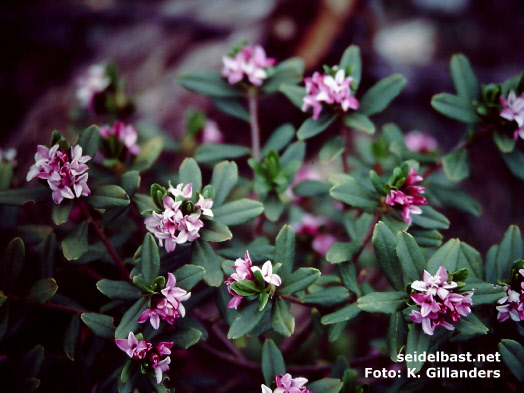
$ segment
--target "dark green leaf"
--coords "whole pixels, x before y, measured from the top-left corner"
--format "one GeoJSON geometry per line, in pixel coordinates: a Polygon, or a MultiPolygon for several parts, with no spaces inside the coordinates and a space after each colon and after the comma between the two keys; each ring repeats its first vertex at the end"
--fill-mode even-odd
{"type": "Polygon", "coordinates": [[[457,270],[458,263],[460,256],[461,249],[460,246],[460,241],[457,239],[450,239],[433,254],[429,260],[427,265],[427,269],[430,274],[435,274],[442,265],[447,271],[453,272],[457,270]]]}
{"type": "Polygon", "coordinates": [[[306,295],[301,298],[304,303],[311,304],[315,304],[326,307],[335,305],[339,304],[343,302],[349,298],[349,293],[347,289],[343,287],[331,287],[306,295]]]}
{"type": "Polygon", "coordinates": [[[352,89],[355,90],[357,89],[360,82],[361,76],[361,70],[362,66],[361,63],[360,48],[355,45],[351,45],[344,51],[338,68],[346,70],[349,66],[351,69],[351,73],[345,76],[353,76],[353,81],[351,84],[352,89]]]}
{"type": "Polygon", "coordinates": [[[300,127],[297,132],[297,138],[301,140],[307,139],[312,137],[322,132],[328,128],[332,124],[336,117],[336,114],[326,113],[320,116],[318,120],[312,118],[308,118],[300,127]]]}
{"type": "Polygon", "coordinates": [[[56,236],[53,232],[45,237],[43,241],[39,245],[37,250],[40,261],[40,273],[42,278],[53,277],[54,273],[55,260],[56,252],[56,236]]]}
{"type": "Polygon", "coordinates": [[[125,191],[129,198],[133,198],[139,188],[141,179],[138,171],[130,171],[123,174],[121,178],[121,186],[125,191]]]}
{"type": "Polygon", "coordinates": [[[40,303],[44,303],[53,297],[56,292],[58,288],[56,281],[52,278],[45,278],[40,280],[33,284],[26,298],[28,302],[40,303]]]}
{"type": "Polygon", "coordinates": [[[342,389],[343,383],[339,379],[331,378],[324,378],[314,382],[307,385],[308,390],[315,393],[338,393],[342,389]]]}
{"type": "Polygon", "coordinates": [[[464,99],[464,98],[447,93],[441,93],[433,96],[431,103],[433,108],[445,116],[464,123],[470,124],[479,122],[480,120],[472,103],[464,99]]]}
{"type": "Polygon", "coordinates": [[[504,279],[509,278],[513,262],[521,258],[523,253],[523,246],[521,234],[519,229],[516,225],[511,225],[504,235],[497,252],[495,261],[497,278],[500,279],[504,279]]]}
{"type": "Polygon", "coordinates": [[[196,149],[194,153],[194,157],[198,162],[207,163],[211,163],[227,159],[233,159],[241,157],[250,154],[251,150],[248,148],[243,146],[227,144],[203,144],[196,149]]]}
{"type": "Polygon", "coordinates": [[[179,171],[179,182],[185,185],[191,183],[193,184],[193,192],[198,191],[202,189],[202,177],[200,169],[196,161],[192,158],[186,158],[180,166],[179,171]]]}
{"type": "Polygon", "coordinates": [[[203,95],[209,96],[215,98],[225,98],[238,97],[243,95],[243,92],[238,87],[232,86],[217,72],[198,70],[192,70],[180,73],[177,79],[180,84],[187,89],[203,95]]]}
{"type": "Polygon", "coordinates": [[[304,180],[296,185],[293,189],[293,193],[300,196],[311,197],[325,195],[328,193],[331,187],[330,183],[318,180],[304,180]]]}
{"type": "Polygon", "coordinates": [[[397,356],[405,345],[406,343],[408,331],[408,327],[402,312],[398,312],[391,315],[388,329],[387,338],[387,342],[388,352],[390,357],[393,362],[397,362],[397,356]]]}
{"type": "Polygon", "coordinates": [[[367,91],[361,99],[358,111],[369,116],[381,112],[398,96],[407,83],[406,79],[401,75],[397,74],[393,74],[379,81],[367,91]]]}
{"type": "Polygon", "coordinates": [[[32,377],[37,376],[39,372],[44,359],[44,348],[40,345],[36,345],[21,358],[19,364],[23,365],[22,369],[18,371],[20,373],[19,378],[32,377]]]}
{"type": "Polygon", "coordinates": [[[203,228],[199,231],[202,239],[210,242],[221,242],[229,240],[232,238],[232,234],[228,227],[222,223],[218,221],[206,221],[203,228]]]}
{"type": "Polygon", "coordinates": [[[160,267],[160,259],[158,247],[154,238],[151,233],[147,233],[142,244],[141,253],[141,260],[140,264],[143,277],[147,285],[151,285],[158,275],[160,267]]]}
{"type": "Polygon", "coordinates": [[[93,207],[102,209],[127,206],[130,202],[129,197],[126,193],[121,187],[114,185],[105,185],[101,186],[96,186],[91,188],[91,195],[87,197],[87,202],[93,207]]]}
{"type": "Polygon", "coordinates": [[[217,108],[230,115],[239,119],[249,122],[250,118],[249,114],[247,110],[243,104],[237,99],[233,98],[232,99],[228,98],[213,98],[213,103],[217,108]]]}
{"type": "Polygon", "coordinates": [[[366,209],[375,209],[378,205],[377,197],[371,192],[357,183],[352,177],[348,177],[347,181],[341,184],[333,186],[330,191],[330,195],[335,199],[357,208],[366,209]]]}
{"type": "Polygon", "coordinates": [[[264,214],[268,220],[273,222],[277,221],[280,217],[285,207],[285,206],[278,196],[272,193],[263,201],[264,205],[263,204],[264,211],[263,209],[264,214]]]}
{"type": "Polygon", "coordinates": [[[326,261],[333,263],[339,263],[349,261],[358,251],[362,246],[361,242],[351,241],[353,242],[336,242],[331,246],[326,255],[326,261]]]}
{"type": "Polygon", "coordinates": [[[505,290],[503,286],[488,283],[481,282],[477,283],[466,284],[462,289],[462,291],[473,291],[472,302],[474,306],[486,304],[493,304],[505,296],[505,290]]]}
{"type": "Polygon", "coordinates": [[[293,268],[295,255],[295,233],[291,226],[285,225],[280,231],[275,240],[274,256],[273,259],[274,263],[281,263],[281,266],[279,270],[279,274],[282,279],[286,278],[291,272],[293,268]]]}
{"type": "Polygon", "coordinates": [[[256,327],[261,319],[265,312],[257,310],[259,306],[258,302],[252,302],[238,313],[231,325],[227,335],[228,339],[235,339],[243,336],[249,333],[252,329],[256,327]]]}
{"type": "Polygon", "coordinates": [[[23,206],[27,202],[32,201],[36,203],[51,201],[51,192],[47,187],[36,186],[38,187],[28,188],[10,189],[8,190],[0,191],[0,205],[4,205],[23,206]]]}
{"type": "Polygon", "coordinates": [[[424,361],[420,361],[418,357],[414,357],[415,353],[419,354],[428,352],[430,344],[430,336],[426,335],[422,330],[420,325],[414,323],[409,330],[407,337],[406,350],[406,355],[411,355],[417,360],[409,362],[405,362],[408,368],[414,368],[417,373],[420,370],[424,364],[424,361]]]}
{"type": "Polygon", "coordinates": [[[374,123],[364,114],[357,112],[355,112],[345,116],[343,119],[345,124],[349,127],[358,131],[364,132],[368,134],[374,134],[376,130],[374,123]]]}
{"type": "Polygon", "coordinates": [[[426,266],[426,260],[414,238],[409,234],[405,232],[399,232],[397,235],[397,244],[396,251],[403,270],[409,282],[421,279],[426,266]]]}
{"type": "Polygon", "coordinates": [[[255,294],[259,292],[258,288],[257,290],[257,286],[254,281],[248,280],[239,280],[234,282],[232,282],[230,287],[232,291],[241,296],[247,297],[255,294]]]}
{"type": "Polygon", "coordinates": [[[86,220],[76,227],[62,242],[62,248],[64,256],[68,260],[77,260],[88,251],[88,221],[86,220]]]}
{"type": "Polygon", "coordinates": [[[292,161],[298,161],[299,163],[303,162],[305,155],[306,145],[304,141],[297,141],[288,146],[286,150],[285,150],[280,158],[280,167],[282,168],[292,161]]]}
{"type": "Polygon", "coordinates": [[[462,316],[457,324],[455,325],[460,334],[465,335],[470,335],[487,334],[488,330],[489,330],[474,314],[470,313],[470,314],[466,316],[462,316]]]}
{"type": "Polygon", "coordinates": [[[458,95],[459,96],[469,101],[477,100],[480,92],[478,80],[467,58],[462,54],[456,54],[452,56],[450,63],[450,70],[454,85],[458,95]]]}
{"type": "Polygon", "coordinates": [[[191,265],[188,264],[183,266],[176,270],[174,274],[176,278],[177,282],[176,286],[181,288],[187,291],[191,290],[194,286],[204,278],[205,273],[205,269],[201,266],[191,265]]]}
{"type": "Polygon", "coordinates": [[[240,225],[260,215],[263,211],[264,207],[262,203],[253,199],[243,198],[225,204],[213,210],[214,215],[214,219],[228,226],[240,225]]]}
{"type": "Polygon", "coordinates": [[[283,280],[282,285],[278,290],[278,294],[293,294],[297,292],[305,289],[314,283],[320,276],[320,272],[318,269],[302,267],[298,269],[290,275],[283,280]]]}
{"type": "Polygon", "coordinates": [[[202,332],[194,327],[187,327],[180,330],[175,331],[174,333],[167,336],[163,336],[161,340],[175,343],[174,344],[174,348],[181,349],[186,349],[192,346],[198,342],[202,336],[202,332]]]}
{"type": "Polygon", "coordinates": [[[516,142],[511,136],[504,134],[503,134],[496,131],[493,134],[493,139],[499,150],[503,153],[510,153],[514,150],[516,142]]]}
{"type": "Polygon", "coordinates": [[[322,317],[321,322],[322,324],[326,325],[338,323],[350,320],[354,318],[360,313],[360,309],[358,308],[357,303],[353,303],[345,306],[338,310],[332,313],[326,315],[322,317]]]}
{"type": "Polygon", "coordinates": [[[457,263],[457,269],[461,269],[465,268],[468,269],[470,277],[481,279],[484,277],[484,267],[480,253],[472,247],[462,241],[460,244],[460,252],[459,259],[457,263]]]}
{"type": "Polygon", "coordinates": [[[0,162],[0,191],[8,190],[10,187],[12,183],[14,173],[13,171],[13,167],[12,163],[8,162],[0,162]]]}
{"type": "Polygon", "coordinates": [[[469,176],[469,163],[468,154],[466,149],[458,149],[460,150],[455,150],[443,156],[442,160],[442,164],[445,175],[451,180],[457,182],[463,180],[469,176]]]}
{"type": "Polygon", "coordinates": [[[53,221],[56,225],[60,225],[68,221],[70,213],[73,207],[73,201],[65,199],[67,200],[63,200],[61,204],[54,204],[52,208],[52,217],[53,221]]]}
{"type": "Polygon", "coordinates": [[[227,197],[233,188],[236,184],[238,179],[238,171],[236,163],[227,161],[218,164],[214,167],[212,176],[211,183],[215,190],[215,196],[213,199],[213,204],[214,208],[213,211],[224,202],[227,197]]]}
{"type": "Polygon", "coordinates": [[[293,334],[295,326],[295,320],[293,316],[289,313],[289,307],[283,299],[277,298],[274,303],[271,314],[271,325],[274,330],[278,333],[283,335],[289,337],[293,334]]]}
{"type": "Polygon", "coordinates": [[[306,88],[298,86],[284,83],[279,86],[279,91],[287,97],[297,108],[302,109],[303,103],[303,99],[306,95],[306,88]]]}
{"type": "Polygon", "coordinates": [[[163,137],[156,137],[148,140],[144,143],[140,145],[141,150],[139,154],[135,159],[133,163],[130,167],[130,170],[135,170],[141,172],[150,169],[156,161],[160,155],[162,151],[163,145],[163,137]]]}
{"type": "MultiPolygon", "coordinates": [[[[138,300],[125,312],[121,319],[120,323],[114,332],[114,338],[127,338],[129,333],[130,332],[134,332],[138,329],[139,325],[137,321],[139,317],[142,313],[147,307],[148,303],[148,298],[145,297],[138,300]]],[[[84,317],[81,318],[85,321],[84,317]]]]}
{"type": "Polygon", "coordinates": [[[419,206],[422,211],[421,215],[414,215],[412,222],[416,225],[422,228],[429,229],[448,229],[450,224],[448,219],[446,217],[429,206],[419,206]]]}
{"type": "Polygon", "coordinates": [[[376,224],[373,233],[372,242],[379,265],[393,288],[400,291],[404,288],[401,264],[397,256],[396,249],[396,238],[386,224],[380,222],[376,224]]]}
{"type": "Polygon", "coordinates": [[[397,291],[399,292],[376,292],[370,293],[358,299],[358,307],[363,310],[369,312],[373,312],[391,314],[401,310],[407,307],[408,295],[404,292],[397,291]]]}
{"type": "Polygon", "coordinates": [[[358,284],[357,274],[355,265],[350,262],[346,263],[342,263],[337,265],[338,271],[343,283],[346,288],[355,294],[360,297],[362,295],[361,290],[358,284]]]}
{"type": "Polygon", "coordinates": [[[207,242],[200,239],[198,239],[192,244],[194,245],[192,257],[192,263],[205,269],[204,281],[211,286],[217,287],[221,285],[223,280],[223,274],[218,260],[213,250],[207,242]]]}
{"type": "MultiPolygon", "coordinates": [[[[115,336],[115,330],[112,317],[103,314],[93,313],[82,313],[81,316],[82,321],[92,330],[95,335],[109,340],[113,340],[115,336]]],[[[127,333],[124,337],[127,338],[127,333]]]]}
{"type": "Polygon", "coordinates": [[[281,61],[274,69],[274,74],[267,80],[265,82],[262,88],[264,93],[273,93],[279,91],[280,86],[284,83],[293,85],[299,83],[303,80],[304,64],[304,60],[300,58],[296,57],[281,61]]]}
{"type": "Polygon", "coordinates": [[[284,375],[286,372],[284,360],[282,355],[279,349],[272,339],[267,339],[264,343],[262,347],[262,360],[261,364],[262,370],[264,376],[265,384],[269,386],[274,379],[276,375],[284,375]]]}
{"type": "Polygon", "coordinates": [[[278,152],[287,146],[291,141],[295,135],[295,131],[294,127],[290,124],[286,123],[277,128],[271,135],[260,152],[262,157],[266,156],[269,151],[273,150],[278,152]]]}
{"type": "Polygon", "coordinates": [[[408,229],[410,233],[421,247],[439,247],[442,243],[443,236],[438,230],[434,229],[428,230],[430,229],[412,228],[408,229]]]}
{"type": "Polygon", "coordinates": [[[519,343],[513,340],[503,339],[499,344],[499,351],[504,361],[509,369],[518,380],[522,382],[524,381],[524,347],[519,343]]]}
{"type": "Polygon", "coordinates": [[[98,281],[96,285],[99,291],[108,297],[112,299],[121,300],[136,300],[142,297],[141,293],[136,286],[128,282],[124,281],[118,281],[106,279],[101,279],[103,280],[98,281]]]}
{"type": "MultiPolygon", "coordinates": [[[[524,166],[524,154],[518,150],[514,150],[514,151],[508,154],[501,154],[506,164],[513,175],[520,179],[524,181],[524,171],[521,170],[524,166]]],[[[2,193],[0,191],[0,204],[2,201],[1,197],[2,193]]]]}
{"type": "Polygon", "coordinates": [[[21,238],[17,237],[9,242],[8,246],[3,256],[0,260],[0,281],[2,289],[7,290],[13,286],[24,264],[25,256],[25,247],[21,238]]]}
{"type": "Polygon", "coordinates": [[[100,136],[99,131],[99,127],[95,125],[91,125],[91,126],[85,129],[81,134],[78,140],[78,144],[82,149],[82,154],[89,156],[92,158],[96,155],[98,148],[100,136]]]}
{"type": "Polygon", "coordinates": [[[68,358],[73,361],[75,360],[77,344],[79,339],[80,331],[80,318],[76,315],[72,317],[64,336],[64,340],[63,344],[64,350],[68,358]]]}
{"type": "Polygon", "coordinates": [[[319,152],[319,157],[320,161],[324,164],[328,164],[341,155],[345,148],[343,138],[338,136],[326,142],[319,152]]]}

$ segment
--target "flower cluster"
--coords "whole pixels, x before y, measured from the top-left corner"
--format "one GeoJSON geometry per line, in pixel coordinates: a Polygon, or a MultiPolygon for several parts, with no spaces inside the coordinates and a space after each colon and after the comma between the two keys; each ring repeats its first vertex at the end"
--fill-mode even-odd
{"type": "Polygon", "coordinates": [[[500,98],[500,102],[503,108],[500,114],[501,117],[509,121],[515,121],[517,125],[517,128],[514,132],[513,138],[516,140],[519,136],[524,139],[524,92],[517,98],[515,91],[511,91],[509,94],[507,99],[501,96],[500,98]]]}
{"type": "Polygon", "coordinates": [[[161,383],[163,372],[169,371],[169,365],[171,361],[170,356],[173,342],[161,342],[154,346],[150,341],[142,339],[140,334],[137,338],[132,331],[130,332],[127,339],[115,339],[115,344],[131,358],[136,361],[140,361],[145,371],[151,371],[155,374],[157,384],[161,383]]]}
{"type": "Polygon", "coordinates": [[[423,276],[423,281],[414,281],[411,285],[411,289],[419,292],[411,294],[411,298],[420,308],[420,310],[413,310],[410,315],[413,322],[422,324],[422,328],[425,333],[432,336],[436,327],[443,327],[449,330],[454,330],[454,326],[448,320],[455,323],[459,321],[462,316],[466,316],[471,312],[472,300],[471,301],[472,293],[460,294],[453,291],[458,289],[458,284],[453,281],[448,281],[448,273],[445,268],[441,266],[433,277],[425,270],[423,276]]]}
{"type": "Polygon", "coordinates": [[[330,247],[334,244],[336,240],[334,236],[328,233],[321,232],[321,228],[327,225],[329,221],[323,217],[316,217],[309,214],[304,214],[300,223],[291,225],[297,235],[305,235],[313,237],[313,240],[311,244],[312,249],[321,255],[325,256],[330,247]]]}
{"type": "Polygon", "coordinates": [[[263,280],[267,283],[277,286],[281,286],[281,279],[277,274],[273,274],[273,269],[271,261],[266,261],[261,268],[253,265],[248,250],[246,250],[244,259],[238,258],[233,267],[236,271],[224,282],[227,287],[229,292],[233,297],[228,304],[228,308],[237,308],[240,304],[243,298],[244,297],[234,292],[231,288],[231,284],[237,281],[244,280],[255,281],[254,273],[258,271],[262,274],[263,280]]]}
{"type": "Polygon", "coordinates": [[[429,202],[423,196],[417,195],[425,192],[425,188],[418,185],[423,179],[420,175],[417,174],[415,168],[411,168],[407,177],[403,185],[398,189],[392,189],[386,197],[385,203],[391,206],[402,208],[402,217],[407,224],[411,225],[412,219],[411,214],[421,214],[422,210],[416,205],[425,205],[429,202]]]}
{"type": "Polygon", "coordinates": [[[175,250],[176,245],[195,240],[200,236],[198,232],[204,225],[200,219],[201,215],[213,217],[211,209],[213,202],[210,198],[205,198],[200,194],[197,202],[193,204],[191,201],[193,194],[191,182],[186,185],[180,184],[175,187],[170,186],[168,190],[168,194],[163,197],[162,202],[164,210],[159,212],[153,211],[151,215],[146,218],[144,222],[148,231],[152,233],[158,240],[160,245],[164,245],[167,252],[171,252],[175,250]]]}
{"type": "Polygon", "coordinates": [[[412,151],[420,153],[428,153],[433,152],[438,149],[438,144],[435,138],[428,135],[417,130],[413,130],[408,133],[404,136],[404,140],[407,148],[412,151]]]}
{"type": "Polygon", "coordinates": [[[87,74],[79,78],[77,82],[78,86],[76,93],[76,95],[82,107],[92,110],[94,99],[97,94],[101,93],[110,85],[111,81],[106,72],[106,66],[102,64],[96,64],[98,65],[93,65],[88,69],[87,74]]]}
{"type": "Polygon", "coordinates": [[[342,69],[337,70],[334,67],[335,75],[327,74],[322,74],[315,72],[312,77],[305,78],[306,95],[303,100],[303,104],[302,111],[306,112],[309,108],[313,108],[313,118],[317,120],[322,110],[322,102],[332,105],[339,105],[345,113],[349,109],[359,109],[359,101],[352,95],[351,86],[353,79],[351,76],[345,76],[345,71],[342,69]]]}
{"type": "MultiPolygon", "coordinates": [[[[524,280],[520,284],[521,289],[518,291],[514,290],[509,286],[506,287],[506,295],[497,302],[499,304],[496,308],[498,312],[497,319],[498,322],[502,322],[510,318],[515,321],[519,322],[524,320],[524,280]]],[[[524,269],[520,269],[519,274],[524,278],[524,269]]]]}
{"type": "Polygon", "coordinates": [[[293,378],[288,372],[284,375],[276,375],[275,378],[276,389],[272,390],[264,384],[261,385],[261,393],[313,393],[312,391],[308,390],[305,384],[309,381],[305,378],[299,377],[293,378]]]}
{"type": "Polygon", "coordinates": [[[11,163],[13,167],[17,167],[17,162],[16,157],[17,153],[16,149],[12,148],[10,148],[5,150],[1,148],[0,149],[0,163],[4,162],[11,163]]]}
{"type": "Polygon", "coordinates": [[[131,125],[127,125],[120,121],[116,121],[113,126],[105,125],[100,127],[100,134],[103,138],[108,139],[113,135],[119,142],[123,143],[129,152],[134,155],[139,155],[141,148],[136,144],[138,135],[136,129],[131,125]]]}
{"type": "Polygon", "coordinates": [[[233,57],[225,56],[223,58],[223,65],[222,76],[227,77],[230,84],[233,85],[247,78],[250,83],[255,86],[260,86],[267,77],[266,69],[274,65],[276,61],[274,58],[268,58],[263,48],[258,45],[246,45],[239,50],[233,57]]]}
{"type": "Polygon", "coordinates": [[[161,290],[161,295],[155,295],[151,300],[151,304],[152,308],[146,309],[140,316],[137,321],[139,324],[149,320],[154,329],[159,329],[160,319],[161,319],[172,325],[176,318],[183,317],[185,316],[185,309],[181,302],[190,299],[191,293],[181,288],[175,286],[176,284],[176,278],[172,273],[168,273],[168,280],[164,289],[161,290]]]}
{"type": "Polygon", "coordinates": [[[82,148],[79,146],[71,146],[70,155],[65,151],[59,151],[59,145],[57,144],[50,148],[42,145],[37,146],[37,152],[35,155],[35,164],[32,165],[27,175],[27,181],[37,178],[47,180],[48,184],[52,191],[52,196],[53,200],[56,204],[60,204],[64,198],[71,199],[78,198],[83,195],[87,197],[91,193],[87,184],[88,176],[88,167],[85,163],[92,158],[86,155],[82,155],[82,148]]]}
{"type": "Polygon", "coordinates": [[[202,143],[219,144],[224,142],[224,138],[223,134],[218,127],[217,123],[211,120],[207,120],[201,132],[201,137],[202,143]]]}

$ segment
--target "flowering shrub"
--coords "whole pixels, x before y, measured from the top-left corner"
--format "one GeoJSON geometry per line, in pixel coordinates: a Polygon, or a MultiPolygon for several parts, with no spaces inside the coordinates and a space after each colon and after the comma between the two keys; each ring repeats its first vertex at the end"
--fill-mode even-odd
{"type": "MultiPolygon", "coordinates": [[[[514,176],[524,180],[521,164],[524,159],[516,140],[524,128],[524,77],[518,75],[500,84],[480,85],[466,57],[453,55],[450,69],[457,94],[437,93],[430,102],[435,110],[468,126],[468,137],[441,156],[436,139],[419,132],[404,133],[395,123],[378,124],[372,117],[386,109],[407,83],[401,75],[390,75],[366,89],[358,88],[365,73],[357,46],[350,46],[337,64],[304,78],[304,62],[296,57],[278,63],[259,46],[243,44],[224,57],[222,71],[188,71],[178,75],[181,86],[212,98],[218,109],[245,122],[251,137],[251,147],[221,143],[237,131],[222,130],[202,112],[191,112],[186,119],[187,131],[177,144],[170,136],[122,122],[133,108],[114,65],[96,66],[81,80],[78,96],[85,118],[103,119],[103,126],[90,126],[69,139],[54,130],[49,147],[40,145],[28,173],[22,173],[15,150],[0,150],[0,196],[2,247],[0,273],[0,392],[34,391],[42,380],[42,390],[59,391],[47,373],[54,369],[83,385],[79,391],[108,392],[181,392],[216,391],[278,393],[353,393],[369,391],[418,391],[435,387],[458,391],[454,381],[432,379],[424,372],[436,362],[415,358],[416,353],[435,352],[501,353],[499,391],[517,391],[517,383],[524,381],[524,328],[524,269],[522,236],[518,227],[512,225],[484,257],[474,248],[459,239],[443,239],[450,224],[441,207],[480,216],[480,204],[454,184],[470,176],[468,150],[479,140],[491,138],[514,176]],[[288,122],[276,128],[262,146],[259,121],[259,99],[282,93],[305,118],[298,128],[288,122]],[[398,378],[369,379],[364,369],[385,367],[400,373],[398,378]],[[306,156],[306,146],[318,145],[318,157],[306,156]],[[415,382],[401,373],[407,370],[417,376],[415,382]]],[[[489,363],[475,365],[485,372],[489,363]]]]}

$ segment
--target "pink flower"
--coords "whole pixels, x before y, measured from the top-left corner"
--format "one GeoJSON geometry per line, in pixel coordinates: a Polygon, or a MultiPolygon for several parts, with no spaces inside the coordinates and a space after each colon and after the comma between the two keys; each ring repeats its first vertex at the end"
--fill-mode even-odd
{"type": "Polygon", "coordinates": [[[321,231],[321,228],[329,223],[324,217],[316,217],[309,214],[303,214],[301,224],[291,224],[297,234],[302,235],[312,236],[313,240],[311,244],[312,249],[321,255],[325,256],[330,247],[335,243],[336,239],[333,235],[328,234],[321,231]]]}
{"type": "Polygon", "coordinates": [[[264,49],[258,45],[254,46],[250,45],[246,45],[233,57],[224,56],[222,60],[224,66],[222,72],[222,76],[227,77],[230,84],[233,85],[247,78],[250,83],[255,86],[260,86],[263,80],[267,78],[267,74],[266,69],[274,65],[276,61],[274,58],[267,58],[264,49]]]}
{"type": "Polygon", "coordinates": [[[115,339],[116,345],[130,357],[136,360],[140,359],[144,359],[149,351],[152,347],[151,343],[145,340],[138,340],[135,336],[133,332],[129,332],[128,339],[115,339]]]}
{"type": "Polygon", "coordinates": [[[153,364],[152,366],[155,372],[156,380],[157,384],[161,384],[163,372],[165,372],[169,370],[169,365],[171,361],[172,360],[168,357],[163,360],[159,362],[153,364]]]}
{"type": "Polygon", "coordinates": [[[17,166],[17,159],[16,161],[17,150],[13,148],[10,148],[5,150],[1,148],[0,149],[0,163],[3,162],[11,163],[13,168],[17,166]]]}
{"type": "Polygon", "coordinates": [[[181,183],[174,187],[170,186],[168,190],[175,198],[179,196],[181,196],[187,199],[191,199],[192,197],[192,183],[188,183],[188,184],[184,186],[184,185],[185,184],[181,183]]]}
{"type": "Polygon", "coordinates": [[[155,296],[151,301],[155,308],[146,309],[140,316],[137,321],[139,324],[149,320],[154,329],[159,329],[160,319],[161,319],[172,325],[176,318],[180,318],[185,316],[185,309],[182,303],[190,298],[191,293],[181,288],[175,286],[176,284],[176,278],[172,273],[168,273],[168,280],[163,290],[162,288],[160,298],[155,296]]]}
{"type": "MultiPolygon", "coordinates": [[[[502,322],[510,318],[517,322],[524,320],[524,281],[520,283],[520,290],[513,290],[510,286],[506,286],[506,295],[497,302],[500,305],[495,308],[499,311],[497,318],[497,322],[502,322]]],[[[524,269],[520,269],[519,274],[524,277],[524,269]]]]}
{"type": "Polygon", "coordinates": [[[195,206],[196,208],[201,210],[202,214],[211,217],[213,217],[213,213],[211,210],[213,203],[212,199],[208,198],[204,198],[201,194],[195,206]]]}
{"type": "Polygon", "coordinates": [[[261,272],[264,279],[267,283],[279,286],[281,285],[281,280],[279,276],[275,274],[272,273],[272,265],[271,261],[267,260],[263,265],[261,269],[259,267],[255,266],[251,267],[252,272],[259,271],[261,272]]]}
{"type": "Polygon", "coordinates": [[[425,205],[428,203],[426,199],[418,194],[424,193],[426,188],[416,185],[424,179],[421,176],[417,174],[415,168],[411,168],[405,182],[399,190],[391,190],[389,194],[386,197],[385,204],[402,209],[402,216],[404,221],[409,225],[411,225],[412,219],[412,214],[421,214],[422,210],[416,205],[425,205]]]}
{"type": "Polygon", "coordinates": [[[432,137],[417,130],[413,130],[404,136],[404,140],[407,148],[412,151],[420,153],[427,153],[435,151],[438,147],[438,144],[435,138],[432,137]]]}
{"type": "Polygon", "coordinates": [[[209,119],[205,124],[202,130],[201,138],[203,143],[216,144],[220,144],[224,142],[224,137],[222,133],[219,129],[217,123],[209,119]]]}
{"type": "Polygon", "coordinates": [[[359,109],[359,101],[352,95],[351,86],[353,79],[351,76],[346,77],[344,70],[333,68],[336,72],[334,76],[327,74],[322,74],[315,72],[312,77],[305,78],[306,94],[303,100],[303,104],[302,111],[306,112],[309,108],[313,108],[313,119],[318,119],[322,110],[322,102],[331,105],[336,105],[346,112],[350,109],[359,109]]]}
{"type": "Polygon", "coordinates": [[[52,198],[55,203],[60,204],[64,198],[72,199],[90,195],[90,190],[87,184],[88,176],[87,172],[89,168],[86,164],[92,157],[82,155],[82,148],[79,146],[71,146],[71,151],[70,156],[65,152],[58,151],[59,146],[55,145],[49,149],[45,146],[39,145],[35,157],[35,162],[30,169],[25,180],[29,181],[36,177],[42,179],[47,180],[48,184],[52,191],[52,198]]]}
{"type": "Polygon", "coordinates": [[[503,108],[500,114],[501,117],[509,121],[515,121],[517,124],[517,128],[514,132],[514,137],[515,141],[519,136],[524,139],[524,92],[517,98],[515,91],[511,90],[509,94],[507,99],[501,96],[500,98],[500,102],[503,108]]]}
{"type": "Polygon", "coordinates": [[[273,391],[268,387],[264,385],[261,385],[262,393],[314,393],[307,389],[305,385],[308,381],[307,379],[300,377],[294,378],[290,377],[292,376],[288,373],[284,375],[279,375],[275,376],[276,389],[273,391]]]}
{"type": "Polygon", "coordinates": [[[461,316],[466,316],[471,312],[472,300],[472,293],[460,294],[452,291],[458,288],[458,284],[453,281],[448,281],[448,273],[442,265],[434,276],[430,275],[427,271],[424,271],[422,281],[414,281],[411,285],[412,290],[420,292],[411,294],[411,298],[420,309],[412,311],[410,315],[413,322],[422,324],[422,328],[425,333],[432,336],[436,327],[443,327],[449,330],[454,330],[455,327],[448,320],[455,323],[459,321],[461,316]]]}
{"type": "Polygon", "coordinates": [[[117,121],[111,126],[105,125],[100,128],[100,134],[103,138],[107,139],[111,136],[115,136],[117,140],[123,143],[126,147],[129,152],[134,155],[138,155],[142,149],[136,144],[137,140],[138,134],[135,128],[131,125],[125,125],[122,121],[117,121]]]}
{"type": "Polygon", "coordinates": [[[77,82],[78,86],[76,93],[77,98],[79,101],[81,106],[90,110],[92,110],[94,97],[105,90],[109,85],[111,81],[106,72],[106,66],[101,64],[97,65],[93,65],[88,69],[87,74],[79,78],[77,82]]]}

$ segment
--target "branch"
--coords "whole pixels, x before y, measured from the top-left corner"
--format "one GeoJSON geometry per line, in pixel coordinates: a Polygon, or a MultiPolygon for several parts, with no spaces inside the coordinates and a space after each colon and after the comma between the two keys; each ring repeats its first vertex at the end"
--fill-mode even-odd
{"type": "Polygon", "coordinates": [[[315,305],[311,304],[303,303],[300,299],[296,297],[291,295],[281,294],[276,294],[282,299],[288,301],[295,304],[301,305],[307,307],[312,307],[310,308],[316,307],[315,305]]]}

